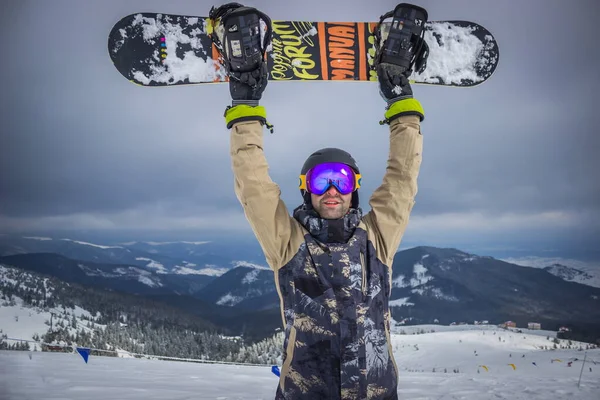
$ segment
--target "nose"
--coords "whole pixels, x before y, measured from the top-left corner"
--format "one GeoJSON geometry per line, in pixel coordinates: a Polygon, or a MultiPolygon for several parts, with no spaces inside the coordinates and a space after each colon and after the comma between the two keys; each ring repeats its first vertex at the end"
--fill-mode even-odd
{"type": "Polygon", "coordinates": [[[340,193],[335,186],[336,185],[330,185],[325,194],[327,194],[331,196],[335,196],[340,193]]]}

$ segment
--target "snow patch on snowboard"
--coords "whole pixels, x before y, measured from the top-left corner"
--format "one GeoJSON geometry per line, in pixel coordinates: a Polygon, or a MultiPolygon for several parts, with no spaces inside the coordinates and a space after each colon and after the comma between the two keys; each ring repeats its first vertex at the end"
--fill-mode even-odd
{"type": "Polygon", "coordinates": [[[461,84],[465,81],[474,83],[484,81],[497,63],[497,56],[491,57],[489,52],[493,50],[494,44],[493,39],[490,35],[486,35],[483,43],[474,33],[477,28],[470,26],[462,26],[448,22],[429,22],[425,34],[425,40],[429,47],[430,52],[427,62],[427,68],[421,73],[416,73],[410,77],[417,82],[430,83],[461,84]]]}
{"type": "Polygon", "coordinates": [[[149,67],[149,71],[133,70],[133,78],[143,84],[148,84],[152,81],[167,83],[179,82],[187,80],[191,82],[204,82],[224,79],[225,73],[218,63],[214,62],[207,52],[212,49],[204,49],[201,42],[201,36],[206,35],[206,28],[207,20],[196,17],[180,17],[186,21],[185,27],[193,27],[190,33],[184,33],[184,26],[176,21],[171,21],[170,17],[159,14],[154,18],[145,17],[141,14],[136,14],[128,30],[123,29],[119,30],[123,38],[115,45],[113,51],[117,52],[128,37],[127,32],[133,37],[141,35],[146,43],[156,46],[151,60],[145,60],[149,67]],[[183,53],[182,57],[177,55],[176,50],[183,44],[187,44],[192,49],[183,53]],[[166,45],[166,57],[162,60],[160,45],[163,40],[166,45]],[[202,50],[206,55],[206,59],[197,56],[193,50],[202,50]]]}

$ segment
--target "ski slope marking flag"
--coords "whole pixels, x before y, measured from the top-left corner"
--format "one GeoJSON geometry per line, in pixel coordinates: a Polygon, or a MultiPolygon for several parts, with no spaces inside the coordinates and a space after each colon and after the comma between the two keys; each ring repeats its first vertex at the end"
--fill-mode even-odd
{"type": "Polygon", "coordinates": [[[90,350],[89,348],[85,348],[77,347],[77,351],[82,357],[86,364],[88,363],[89,353],[90,355],[90,350]]]}
{"type": "Polygon", "coordinates": [[[279,377],[280,375],[280,371],[277,365],[273,365],[271,369],[272,373],[279,377]]]}

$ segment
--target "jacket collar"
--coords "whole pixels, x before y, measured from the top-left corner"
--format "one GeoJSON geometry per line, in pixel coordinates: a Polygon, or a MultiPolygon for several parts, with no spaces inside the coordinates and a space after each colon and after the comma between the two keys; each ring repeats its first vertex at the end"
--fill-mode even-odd
{"type": "Polygon", "coordinates": [[[362,210],[359,208],[351,208],[344,217],[336,220],[330,220],[321,218],[313,208],[303,204],[295,209],[293,215],[296,220],[309,231],[314,238],[323,243],[347,243],[354,233],[362,218],[362,210]]]}

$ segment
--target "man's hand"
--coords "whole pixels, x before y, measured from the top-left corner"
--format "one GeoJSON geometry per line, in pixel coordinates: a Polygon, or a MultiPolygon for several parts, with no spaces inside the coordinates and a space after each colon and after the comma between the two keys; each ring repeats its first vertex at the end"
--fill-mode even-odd
{"type": "Polygon", "coordinates": [[[407,115],[415,115],[419,117],[421,121],[424,119],[424,111],[421,105],[417,100],[413,98],[413,92],[408,78],[412,71],[410,70],[406,71],[403,67],[388,63],[379,63],[377,67],[380,94],[387,103],[385,119],[379,123],[389,123],[396,118],[407,115]]]}
{"type": "Polygon", "coordinates": [[[257,105],[268,83],[268,73],[267,62],[262,62],[259,67],[254,70],[247,72],[242,72],[230,71],[229,76],[230,93],[232,98],[232,104],[235,105],[240,104],[257,105]]]}
{"type": "Polygon", "coordinates": [[[410,70],[406,71],[403,67],[388,63],[381,63],[377,65],[377,70],[380,94],[385,101],[390,105],[397,101],[413,97],[413,93],[409,81],[408,77],[412,71],[410,70]]]}

